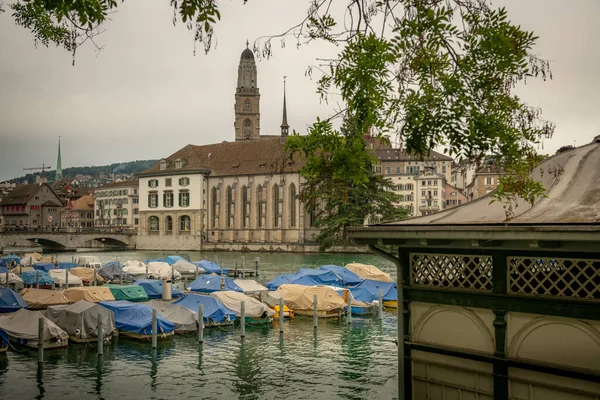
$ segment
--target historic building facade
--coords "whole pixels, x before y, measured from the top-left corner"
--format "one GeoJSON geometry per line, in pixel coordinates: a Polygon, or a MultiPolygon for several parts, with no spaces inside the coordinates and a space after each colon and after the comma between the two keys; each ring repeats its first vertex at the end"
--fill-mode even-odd
{"type": "Polygon", "coordinates": [[[0,206],[1,213],[3,217],[3,229],[51,229],[59,226],[60,222],[60,209],[62,205],[61,200],[47,183],[36,184],[18,185],[2,199],[0,206]]]}
{"type": "Polygon", "coordinates": [[[97,227],[113,229],[136,229],[139,224],[139,182],[136,180],[111,183],[100,187],[95,190],[94,197],[95,197],[94,210],[95,217],[94,224],[97,227]]]}
{"type": "Polygon", "coordinates": [[[303,251],[317,248],[313,238],[318,232],[310,215],[306,213],[297,196],[301,188],[300,168],[304,165],[298,158],[290,159],[284,150],[289,129],[284,91],[284,108],[280,135],[260,135],[260,97],[257,81],[257,70],[252,51],[246,49],[241,53],[235,97],[235,141],[198,146],[188,145],[138,175],[140,184],[140,222],[137,244],[138,249],[175,250],[227,249],[238,250],[303,251]]]}

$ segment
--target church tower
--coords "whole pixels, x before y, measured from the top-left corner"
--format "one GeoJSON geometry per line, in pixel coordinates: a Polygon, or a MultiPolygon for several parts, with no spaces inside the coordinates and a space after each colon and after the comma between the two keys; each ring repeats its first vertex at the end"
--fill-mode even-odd
{"type": "Polygon", "coordinates": [[[59,136],[58,148],[58,152],[56,168],[55,181],[60,181],[58,180],[62,179],[62,170],[61,155],[60,142],[60,138],[59,136]]]}
{"type": "Polygon", "coordinates": [[[257,70],[253,53],[248,47],[248,42],[246,42],[247,48],[242,52],[238,69],[238,77],[235,98],[235,122],[234,124],[236,141],[241,140],[255,140],[260,138],[260,96],[257,84],[257,70]]]}

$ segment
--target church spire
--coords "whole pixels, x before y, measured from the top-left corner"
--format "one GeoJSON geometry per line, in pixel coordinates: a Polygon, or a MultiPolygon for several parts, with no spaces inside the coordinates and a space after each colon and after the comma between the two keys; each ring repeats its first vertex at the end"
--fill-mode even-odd
{"type": "Polygon", "coordinates": [[[60,137],[59,135],[58,150],[58,155],[57,160],[55,177],[55,181],[62,179],[62,173],[61,154],[60,141],[60,137]]]}
{"type": "Polygon", "coordinates": [[[283,107],[283,115],[281,127],[281,136],[288,136],[289,132],[289,126],[287,120],[286,96],[286,76],[284,76],[284,86],[283,107]]]}

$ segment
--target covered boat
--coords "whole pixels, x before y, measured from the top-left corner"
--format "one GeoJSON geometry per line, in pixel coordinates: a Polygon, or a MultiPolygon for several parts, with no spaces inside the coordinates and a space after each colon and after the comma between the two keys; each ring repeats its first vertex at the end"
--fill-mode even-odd
{"type": "Polygon", "coordinates": [[[135,278],[140,277],[145,277],[147,272],[146,268],[146,264],[142,262],[137,260],[127,261],[122,268],[123,272],[124,272],[135,278]]]}
{"type": "Polygon", "coordinates": [[[33,264],[33,268],[36,270],[39,270],[47,272],[56,268],[55,264],[51,262],[37,262],[33,264]]]}
{"type": "Polygon", "coordinates": [[[9,341],[7,333],[4,330],[0,329],[0,353],[6,352],[6,351],[8,347],[9,341]]]}
{"type": "Polygon", "coordinates": [[[42,255],[36,252],[32,253],[25,253],[21,259],[21,265],[26,265],[31,266],[42,258],[42,255]]]}
{"type": "MultiPolygon", "coordinates": [[[[154,279],[138,279],[132,284],[137,286],[141,286],[147,295],[148,299],[158,299],[162,298],[163,281],[154,279]]],[[[172,298],[182,297],[183,293],[172,284],[172,298]]]]}
{"type": "Polygon", "coordinates": [[[54,323],[47,318],[39,311],[32,311],[24,309],[20,309],[14,313],[0,316],[0,329],[6,332],[10,341],[17,344],[33,348],[37,348],[39,340],[43,340],[43,345],[44,349],[48,349],[64,347],[68,346],[68,334],[54,323]],[[42,338],[38,337],[39,321],[40,317],[44,318],[44,334],[42,338]]]}
{"type": "Polygon", "coordinates": [[[56,264],[57,269],[71,270],[72,269],[77,267],[77,264],[72,262],[58,262],[57,266],[56,264]]]}
{"type": "Polygon", "coordinates": [[[369,279],[384,282],[392,282],[390,274],[382,271],[376,267],[372,265],[368,265],[359,263],[351,263],[346,265],[346,268],[360,277],[364,279],[369,279]]]}
{"type": "Polygon", "coordinates": [[[73,304],[48,307],[45,313],[46,317],[62,329],[67,332],[71,341],[78,343],[96,341],[98,337],[98,321],[102,320],[103,334],[104,339],[109,341],[116,330],[113,313],[108,309],[97,304],[83,300],[73,304]]]}
{"type": "Polygon", "coordinates": [[[94,268],[77,267],[70,269],[70,273],[80,278],[85,286],[94,282],[94,278],[96,279],[96,283],[103,283],[104,279],[98,274],[98,270],[94,268]]]}
{"type": "Polygon", "coordinates": [[[196,313],[198,312],[198,307],[201,303],[203,306],[203,318],[205,327],[217,326],[232,325],[236,318],[235,313],[226,307],[219,299],[212,297],[193,293],[189,293],[184,297],[172,303],[173,304],[187,308],[187,309],[196,313]]]}
{"type": "Polygon", "coordinates": [[[321,270],[326,270],[334,272],[342,280],[343,286],[354,286],[362,282],[363,278],[360,277],[353,272],[341,266],[333,265],[325,265],[320,267],[321,270]]]}
{"type": "Polygon", "coordinates": [[[176,255],[171,255],[166,257],[165,258],[165,259],[160,261],[163,261],[170,265],[172,265],[178,261],[184,260],[182,261],[187,261],[186,259],[180,256],[176,255]]]}
{"type": "Polygon", "coordinates": [[[264,291],[269,291],[266,287],[260,284],[256,280],[246,279],[234,279],[233,282],[240,287],[245,294],[250,295],[259,294],[264,291]]]}
{"type": "Polygon", "coordinates": [[[228,269],[222,267],[216,263],[212,261],[205,260],[201,260],[201,261],[194,262],[192,263],[204,269],[205,273],[208,274],[216,274],[220,275],[222,270],[224,275],[228,275],[228,269]]]}
{"type": "Polygon", "coordinates": [[[187,333],[196,332],[198,329],[198,317],[196,313],[184,307],[174,304],[156,300],[152,300],[145,304],[156,309],[158,313],[168,320],[175,324],[175,333],[187,333]]]}
{"type": "MultiPolygon", "coordinates": [[[[15,274],[11,272],[8,272],[8,287],[13,289],[14,290],[18,291],[24,288],[24,283],[20,276],[15,274]]],[[[7,273],[6,272],[4,273],[0,273],[0,286],[1,286],[5,287],[6,285],[7,273]]]]}
{"type": "Polygon", "coordinates": [[[218,291],[230,291],[243,292],[242,288],[235,284],[233,280],[226,276],[219,276],[212,274],[210,275],[204,275],[200,276],[191,283],[188,287],[190,291],[195,292],[206,293],[210,293],[218,291]]]}
{"type": "MultiPolygon", "coordinates": [[[[116,327],[120,335],[137,339],[147,339],[151,338],[152,330],[152,308],[148,305],[124,301],[110,301],[98,303],[102,306],[110,310],[114,313],[114,318],[116,327]]],[[[157,320],[158,338],[163,338],[173,335],[175,328],[175,324],[157,313],[157,320]]]]}
{"type": "Polygon", "coordinates": [[[45,289],[25,288],[20,293],[23,298],[27,303],[29,309],[44,309],[49,306],[58,305],[69,304],[70,302],[66,297],[62,291],[49,290],[45,289]]]}
{"type": "MultiPolygon", "coordinates": [[[[278,292],[274,291],[263,291],[259,293],[258,298],[260,301],[275,311],[274,319],[279,319],[279,310],[280,300],[282,297],[278,292]]],[[[294,311],[284,304],[283,306],[284,318],[292,318],[295,316],[294,311]]]]}
{"type": "Polygon", "coordinates": [[[120,285],[108,284],[102,286],[109,288],[111,292],[116,300],[125,300],[133,302],[144,302],[148,300],[148,296],[145,290],[141,286],[135,285],[120,285]]]}
{"type": "Polygon", "coordinates": [[[338,294],[333,288],[326,286],[308,286],[293,284],[283,284],[276,290],[284,299],[286,305],[298,315],[313,315],[314,311],[314,295],[317,295],[317,309],[319,317],[331,317],[340,315],[344,310],[346,303],[343,297],[338,294]]]}
{"type": "Polygon", "coordinates": [[[172,264],[172,267],[183,276],[195,276],[198,274],[203,274],[205,273],[204,269],[192,263],[191,263],[184,259],[180,259],[172,264]]]}
{"type": "Polygon", "coordinates": [[[51,289],[54,285],[54,281],[50,275],[46,272],[42,270],[31,270],[29,271],[25,271],[21,272],[20,276],[26,286],[34,286],[39,281],[40,288],[44,288],[51,289]]]}
{"type": "Polygon", "coordinates": [[[100,268],[102,265],[98,257],[96,256],[80,256],[78,260],[76,266],[88,268],[100,268]]]}
{"type": "Polygon", "coordinates": [[[398,296],[396,284],[393,282],[383,282],[369,279],[365,279],[362,283],[350,289],[354,299],[368,303],[373,303],[374,301],[378,301],[378,295],[380,288],[382,291],[382,298],[384,306],[393,308],[397,308],[397,304],[398,296]]]}
{"type": "Polygon", "coordinates": [[[261,324],[271,322],[275,312],[270,308],[261,302],[240,292],[232,291],[218,291],[210,294],[210,296],[219,300],[229,309],[235,312],[237,317],[241,317],[241,304],[243,300],[245,304],[245,324],[261,324]]]}
{"type": "Polygon", "coordinates": [[[315,286],[319,284],[311,277],[307,275],[298,277],[296,274],[281,274],[265,284],[267,288],[272,291],[277,290],[281,285],[286,284],[296,284],[308,286],[315,286]]]}
{"type": "Polygon", "coordinates": [[[94,303],[97,303],[101,301],[111,301],[116,300],[112,293],[110,289],[104,286],[91,286],[89,287],[83,286],[79,287],[71,288],[67,289],[63,292],[66,298],[71,302],[86,301],[94,303]]]}
{"type": "Polygon", "coordinates": [[[27,308],[27,304],[20,294],[16,292],[9,288],[0,288],[0,313],[9,313],[14,312],[22,308],[27,308]]]}
{"type": "Polygon", "coordinates": [[[49,274],[53,280],[55,284],[59,286],[63,286],[67,285],[67,278],[68,280],[68,286],[79,286],[83,284],[83,282],[81,278],[73,274],[69,270],[63,269],[56,269],[54,270],[49,270],[49,274]]]}
{"type": "Polygon", "coordinates": [[[131,275],[126,272],[115,262],[112,262],[105,265],[97,270],[97,274],[101,276],[105,281],[110,282],[120,282],[121,278],[123,279],[123,282],[133,282],[135,279],[131,275]]]}
{"type": "Polygon", "coordinates": [[[0,260],[0,267],[4,267],[5,268],[10,269],[14,268],[21,263],[21,259],[17,256],[15,254],[11,254],[6,256],[1,259],[0,260]]]}
{"type": "Polygon", "coordinates": [[[177,279],[181,279],[181,274],[175,270],[168,264],[164,262],[151,262],[147,264],[148,268],[148,278],[155,279],[170,279],[172,278],[177,279]]]}
{"type": "Polygon", "coordinates": [[[324,285],[343,286],[343,283],[340,277],[339,277],[333,272],[328,270],[316,269],[302,268],[295,274],[295,278],[291,281],[295,284],[298,278],[309,277],[320,285],[324,285]]]}

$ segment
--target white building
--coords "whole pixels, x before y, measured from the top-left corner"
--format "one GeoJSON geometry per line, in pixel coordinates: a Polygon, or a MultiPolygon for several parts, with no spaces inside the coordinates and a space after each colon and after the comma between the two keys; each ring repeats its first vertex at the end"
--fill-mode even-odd
{"type": "Polygon", "coordinates": [[[132,229],[136,229],[139,225],[139,182],[136,180],[108,184],[97,188],[94,193],[95,202],[94,205],[94,213],[95,217],[94,224],[97,227],[132,229]]]}

